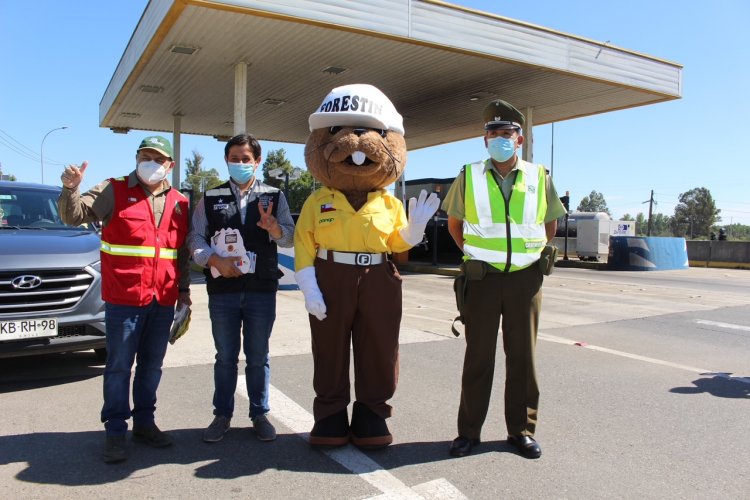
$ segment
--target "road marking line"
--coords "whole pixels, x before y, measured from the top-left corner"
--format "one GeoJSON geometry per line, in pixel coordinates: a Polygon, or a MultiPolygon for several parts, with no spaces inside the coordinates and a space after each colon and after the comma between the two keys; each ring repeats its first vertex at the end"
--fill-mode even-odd
{"type": "MultiPolygon", "coordinates": [[[[333,449],[321,449],[320,451],[382,492],[377,498],[402,499],[416,499],[431,498],[440,499],[465,498],[456,488],[444,479],[416,485],[414,489],[410,488],[363,453],[351,445],[333,449]],[[442,491],[454,492],[461,496],[440,496],[442,491]],[[415,489],[424,486],[423,491],[429,496],[424,496],[415,489]]],[[[274,410],[273,417],[306,441],[314,422],[313,415],[272,385],[269,388],[269,399],[273,401],[274,410]]],[[[244,376],[238,376],[236,394],[248,400],[246,385],[244,376]]]]}
{"type": "MultiPolygon", "coordinates": [[[[701,374],[712,373],[712,370],[685,365],[625,352],[594,345],[588,344],[584,345],[580,345],[580,347],[606,353],[659,365],[680,369],[701,374]]],[[[570,339],[544,334],[539,334],[538,339],[569,345],[576,345],[577,342],[570,339]]]]}
{"type": "Polygon", "coordinates": [[[722,328],[732,329],[746,331],[750,331],[750,326],[747,326],[727,323],[711,321],[707,320],[703,320],[697,319],[699,320],[695,320],[696,323],[705,325],[721,327],[722,328]]]}
{"type": "Polygon", "coordinates": [[[468,498],[447,480],[443,478],[434,480],[414,486],[414,490],[426,499],[443,500],[463,500],[468,498]]]}

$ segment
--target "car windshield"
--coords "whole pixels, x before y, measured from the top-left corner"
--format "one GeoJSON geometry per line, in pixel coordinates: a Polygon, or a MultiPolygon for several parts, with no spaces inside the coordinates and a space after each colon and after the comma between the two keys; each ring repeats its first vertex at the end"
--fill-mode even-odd
{"type": "Polygon", "coordinates": [[[70,226],[63,223],[58,212],[57,201],[59,190],[39,188],[24,186],[15,187],[6,185],[0,187],[0,229],[79,229],[94,230],[93,226],[87,225],[76,227],[70,226]]]}

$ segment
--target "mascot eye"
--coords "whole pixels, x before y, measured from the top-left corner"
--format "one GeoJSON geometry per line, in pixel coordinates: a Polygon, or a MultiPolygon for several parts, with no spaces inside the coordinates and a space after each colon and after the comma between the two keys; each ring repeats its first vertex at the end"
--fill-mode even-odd
{"type": "Polygon", "coordinates": [[[376,132],[379,133],[381,137],[386,137],[387,133],[387,130],[377,129],[372,129],[376,132]]]}
{"type": "Polygon", "coordinates": [[[340,131],[342,127],[338,126],[333,126],[329,128],[329,131],[331,135],[334,135],[340,131]]]}

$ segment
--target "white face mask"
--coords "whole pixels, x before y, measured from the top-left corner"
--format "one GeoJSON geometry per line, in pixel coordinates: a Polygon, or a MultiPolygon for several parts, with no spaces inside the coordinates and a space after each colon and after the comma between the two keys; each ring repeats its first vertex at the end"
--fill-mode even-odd
{"type": "Polygon", "coordinates": [[[167,174],[165,166],[153,161],[143,161],[138,163],[137,170],[138,177],[146,184],[152,186],[158,184],[164,180],[167,174]]]}

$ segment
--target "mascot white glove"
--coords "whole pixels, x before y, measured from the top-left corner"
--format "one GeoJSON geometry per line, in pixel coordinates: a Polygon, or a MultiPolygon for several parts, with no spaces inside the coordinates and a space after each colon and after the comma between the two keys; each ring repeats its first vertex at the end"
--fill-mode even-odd
{"type": "Polygon", "coordinates": [[[421,242],[427,223],[437,210],[441,201],[433,191],[428,198],[426,190],[421,190],[418,200],[413,197],[409,199],[408,221],[408,225],[400,230],[401,237],[408,243],[413,246],[421,242]]]}
{"type": "Polygon", "coordinates": [[[295,278],[305,298],[305,307],[309,314],[314,316],[321,321],[326,318],[326,306],[321,292],[317,282],[315,270],[314,266],[309,266],[295,273],[295,278]]]}

